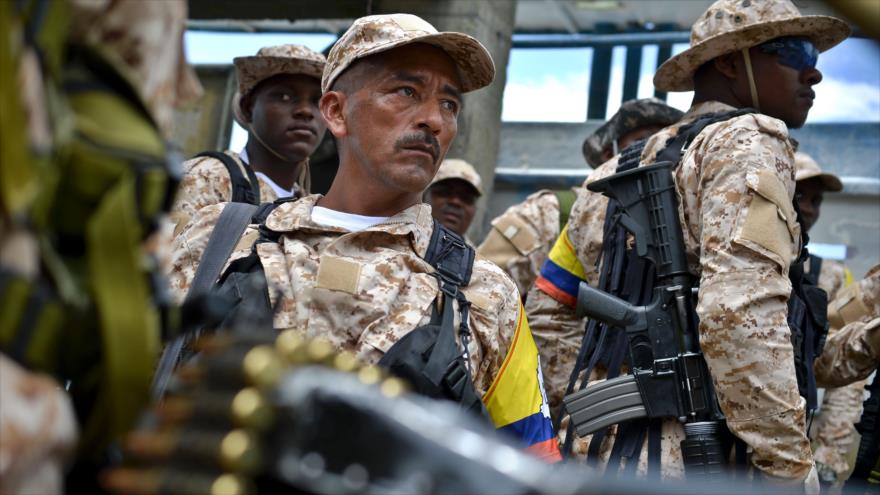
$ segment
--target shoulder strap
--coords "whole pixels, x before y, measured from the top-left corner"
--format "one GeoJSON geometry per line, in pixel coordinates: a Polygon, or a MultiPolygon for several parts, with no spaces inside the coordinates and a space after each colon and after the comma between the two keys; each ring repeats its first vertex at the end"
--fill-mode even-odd
{"type": "Polygon", "coordinates": [[[242,203],[231,202],[226,204],[212,232],[195,274],[190,288],[186,296],[187,300],[206,292],[211,288],[218,278],[222,269],[242,234],[250,223],[254,214],[257,210],[258,206],[242,203]]]}
{"type": "Polygon", "coordinates": [[[824,259],[820,257],[812,254],[810,254],[810,275],[812,280],[814,284],[818,286],[823,260],[824,259]]]}
{"type": "Polygon", "coordinates": [[[559,206],[559,223],[560,233],[568,222],[572,208],[576,200],[576,193],[570,189],[565,190],[555,190],[554,193],[557,199],[559,206]]]}
{"type": "Polygon", "coordinates": [[[434,220],[434,226],[431,238],[424,259],[437,270],[443,282],[452,284],[458,287],[464,287],[468,285],[471,277],[475,255],[475,251],[473,247],[467,244],[461,236],[434,220]]]}
{"type": "Polygon", "coordinates": [[[235,159],[225,153],[214,151],[204,151],[194,156],[197,157],[207,157],[217,159],[223,163],[229,174],[232,184],[232,193],[231,202],[244,203],[255,205],[260,204],[260,193],[258,180],[252,167],[246,165],[243,167],[248,177],[247,180],[241,173],[241,168],[235,159]]]}
{"type": "Polygon", "coordinates": [[[678,133],[667,141],[666,146],[656,156],[655,162],[668,161],[677,164],[680,160],[685,150],[690,144],[702,131],[706,127],[712,124],[724,121],[743,115],[758,112],[750,108],[744,108],[726,112],[721,112],[706,114],[698,118],[692,122],[679,128],[678,133]]]}

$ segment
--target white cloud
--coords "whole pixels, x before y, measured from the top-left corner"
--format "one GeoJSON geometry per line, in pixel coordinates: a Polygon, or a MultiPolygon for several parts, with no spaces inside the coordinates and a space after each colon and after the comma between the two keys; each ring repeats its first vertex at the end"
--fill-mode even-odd
{"type": "Polygon", "coordinates": [[[860,82],[849,82],[831,77],[825,77],[821,83],[815,87],[816,98],[807,123],[826,122],[880,122],[880,88],[868,83],[860,82]]]}
{"type": "Polygon", "coordinates": [[[588,80],[586,74],[573,74],[563,79],[549,74],[537,81],[518,82],[508,81],[504,91],[502,115],[502,121],[551,122],[582,122],[586,119],[588,87],[588,80]]]}

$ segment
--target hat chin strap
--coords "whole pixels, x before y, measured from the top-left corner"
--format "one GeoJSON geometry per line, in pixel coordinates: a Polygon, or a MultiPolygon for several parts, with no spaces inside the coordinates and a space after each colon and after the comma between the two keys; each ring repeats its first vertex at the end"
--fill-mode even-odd
{"type": "MultiPolygon", "coordinates": [[[[308,158],[300,162],[301,166],[300,173],[297,182],[302,189],[304,195],[310,195],[311,183],[310,164],[308,158]]],[[[284,162],[288,162],[290,161],[266,143],[255,130],[252,125],[248,124],[247,128],[251,135],[267,150],[276,157],[284,162]]]]}
{"type": "Polygon", "coordinates": [[[753,106],[759,113],[761,110],[757,90],[748,47],[741,50],[744,58],[746,70],[749,81],[749,84],[753,106]]]}

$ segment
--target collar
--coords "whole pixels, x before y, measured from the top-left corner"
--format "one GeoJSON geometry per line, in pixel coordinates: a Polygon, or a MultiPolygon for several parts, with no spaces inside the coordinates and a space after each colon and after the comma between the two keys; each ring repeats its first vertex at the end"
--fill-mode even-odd
{"type": "MultiPolygon", "coordinates": [[[[297,197],[301,194],[301,186],[295,181],[291,190],[288,190],[283,188],[272,180],[269,176],[259,171],[255,171],[255,174],[269,186],[275,193],[278,198],[297,197]]],[[[250,167],[248,154],[245,145],[238,155],[240,161],[246,166],[250,167]]],[[[306,167],[305,161],[300,164],[306,167]]]]}
{"type": "Polygon", "coordinates": [[[297,201],[285,202],[273,210],[267,218],[265,224],[270,230],[283,234],[300,230],[314,232],[361,235],[372,233],[382,233],[398,236],[410,236],[414,251],[422,258],[426,252],[433,229],[433,221],[430,206],[423,203],[416,204],[390,217],[384,222],[355,233],[351,233],[345,229],[318,224],[311,220],[311,211],[319,199],[324,197],[318,193],[301,198],[297,201]]]}
{"type": "Polygon", "coordinates": [[[707,102],[702,102],[692,105],[679,122],[690,122],[705,114],[726,112],[736,110],[736,108],[724,103],[716,101],[705,101],[707,102]]]}

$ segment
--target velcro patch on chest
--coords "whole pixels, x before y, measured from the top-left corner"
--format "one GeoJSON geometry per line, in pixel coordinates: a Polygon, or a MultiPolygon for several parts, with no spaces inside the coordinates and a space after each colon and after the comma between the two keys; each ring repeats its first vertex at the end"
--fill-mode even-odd
{"type": "Polygon", "coordinates": [[[353,294],[358,292],[359,281],[362,267],[359,263],[332,256],[321,256],[320,258],[316,283],[316,287],[331,290],[341,291],[353,294]]]}

